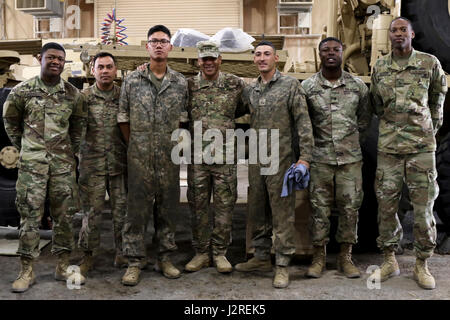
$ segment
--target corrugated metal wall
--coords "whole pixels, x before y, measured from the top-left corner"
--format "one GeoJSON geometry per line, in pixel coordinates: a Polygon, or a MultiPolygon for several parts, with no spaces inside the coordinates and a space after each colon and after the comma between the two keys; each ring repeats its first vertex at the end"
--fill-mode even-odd
{"type": "MultiPolygon", "coordinates": [[[[226,27],[242,28],[242,0],[135,0],[131,1],[117,0],[117,14],[118,18],[126,18],[122,24],[127,27],[126,34],[130,37],[141,37],[145,40],[148,29],[153,25],[158,24],[163,24],[167,26],[173,34],[180,28],[192,28],[209,35],[213,35],[219,30],[226,27]]],[[[95,0],[95,13],[96,35],[100,36],[100,24],[107,15],[107,13],[111,13],[115,2],[114,0],[95,0]]]]}

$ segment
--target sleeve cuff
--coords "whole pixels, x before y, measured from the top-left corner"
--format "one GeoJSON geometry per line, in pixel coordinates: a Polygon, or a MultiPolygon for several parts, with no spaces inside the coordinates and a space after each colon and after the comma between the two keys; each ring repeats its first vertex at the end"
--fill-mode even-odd
{"type": "Polygon", "coordinates": [[[117,116],[117,122],[120,123],[126,123],[130,122],[128,114],[124,113],[118,113],[117,116]]]}
{"type": "Polygon", "coordinates": [[[189,120],[188,113],[186,111],[182,111],[184,112],[181,112],[180,119],[179,121],[183,123],[184,122],[189,122],[189,120]]]}

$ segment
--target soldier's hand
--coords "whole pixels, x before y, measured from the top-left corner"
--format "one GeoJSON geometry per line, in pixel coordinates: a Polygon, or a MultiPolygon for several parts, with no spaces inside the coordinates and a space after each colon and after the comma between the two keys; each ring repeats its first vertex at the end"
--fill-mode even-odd
{"type": "Polygon", "coordinates": [[[296,164],[295,166],[296,168],[299,164],[303,164],[309,171],[310,168],[310,164],[307,162],[303,160],[301,160],[299,159],[296,164]]]}
{"type": "Polygon", "coordinates": [[[141,65],[140,65],[135,69],[138,71],[145,71],[147,68],[149,64],[148,62],[146,63],[145,63],[141,65]]]}

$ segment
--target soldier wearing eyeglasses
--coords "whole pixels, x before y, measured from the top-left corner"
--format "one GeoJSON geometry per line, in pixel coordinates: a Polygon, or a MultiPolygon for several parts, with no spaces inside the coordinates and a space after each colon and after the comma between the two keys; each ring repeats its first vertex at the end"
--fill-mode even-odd
{"type": "Polygon", "coordinates": [[[167,66],[168,55],[172,47],[170,43],[171,32],[163,25],[156,25],[150,29],[147,35],[148,41],[146,47],[150,57],[150,63],[142,70],[136,70],[127,77],[122,85],[119,105],[118,122],[123,135],[128,143],[128,208],[123,233],[123,252],[130,262],[122,281],[123,285],[136,285],[139,280],[140,271],[146,264],[146,255],[144,238],[147,221],[154,222],[158,245],[158,267],[166,278],[178,278],[181,273],[170,261],[169,254],[177,249],[175,242],[175,229],[174,220],[179,202],[179,167],[171,161],[172,140],[171,133],[178,128],[180,120],[187,122],[186,106],[188,99],[188,89],[186,79],[179,73],[174,71],[167,66]]]}

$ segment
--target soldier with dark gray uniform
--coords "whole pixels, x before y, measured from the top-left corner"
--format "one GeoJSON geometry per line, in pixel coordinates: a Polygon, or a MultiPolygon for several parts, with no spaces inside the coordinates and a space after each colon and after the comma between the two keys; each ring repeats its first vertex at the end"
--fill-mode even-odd
{"type": "Polygon", "coordinates": [[[135,285],[139,282],[140,268],[145,265],[146,253],[144,239],[147,223],[151,219],[155,221],[155,227],[158,243],[158,266],[166,278],[178,278],[182,273],[171,263],[169,254],[176,250],[175,237],[175,222],[180,198],[179,165],[172,163],[171,152],[176,143],[171,140],[172,133],[179,128],[180,121],[187,121],[188,88],[186,79],[179,73],[174,71],[167,66],[168,53],[172,48],[170,41],[170,31],[164,26],[158,25],[149,29],[147,47],[150,57],[150,63],[144,71],[136,70],[126,77],[122,86],[117,119],[122,132],[128,144],[128,202],[123,235],[123,253],[129,260],[129,266],[121,281],[125,285],[135,285]]]}
{"type": "Polygon", "coordinates": [[[362,155],[360,145],[360,141],[370,122],[371,115],[369,111],[369,91],[364,82],[341,69],[343,50],[342,41],[331,37],[321,41],[319,45],[319,54],[322,65],[321,71],[302,82],[302,86],[305,90],[313,129],[314,139],[313,160],[311,164],[311,176],[309,194],[312,207],[312,242],[314,246],[314,251],[312,264],[305,275],[316,278],[320,277],[326,263],[326,246],[329,240],[331,210],[336,200],[339,211],[339,220],[336,238],[341,248],[337,263],[338,270],[350,278],[360,277],[360,271],[355,267],[351,258],[352,246],[357,243],[357,234],[358,212],[363,200],[362,179],[362,155]]]}
{"type": "MultiPolygon", "coordinates": [[[[227,273],[233,270],[225,255],[231,240],[232,214],[237,197],[237,180],[235,158],[227,159],[225,153],[220,150],[214,150],[217,163],[205,164],[202,158],[202,163],[196,163],[194,154],[191,163],[188,167],[188,189],[187,194],[192,216],[192,223],[193,243],[196,253],[195,257],[184,267],[188,271],[197,271],[210,265],[209,251],[212,246],[213,262],[219,272],[227,273]],[[210,229],[209,216],[209,205],[211,196],[213,192],[214,206],[212,233],[210,229]]],[[[201,70],[198,75],[188,79],[189,91],[189,100],[188,111],[192,138],[194,131],[194,124],[200,122],[202,135],[206,130],[213,129],[219,130],[223,137],[226,137],[226,130],[235,128],[234,119],[245,113],[241,98],[245,84],[243,80],[234,75],[220,72],[221,57],[217,44],[211,41],[202,41],[197,44],[199,65],[201,70]]]]}
{"type": "Polygon", "coordinates": [[[376,175],[375,186],[378,203],[379,236],[376,241],[384,253],[384,261],[381,267],[381,282],[401,272],[395,257],[395,251],[402,237],[402,228],[397,214],[403,183],[407,184],[414,211],[414,245],[416,256],[416,262],[413,275],[419,286],[426,289],[435,289],[435,279],[428,270],[427,261],[432,255],[436,244],[436,225],[433,213],[433,205],[438,193],[437,176],[435,158],[436,143],[435,136],[443,121],[443,105],[447,88],[446,78],[442,68],[436,57],[413,49],[411,44],[414,33],[410,21],[401,17],[391,21],[389,34],[393,49],[391,53],[379,59],[374,66],[372,77],[371,94],[375,111],[379,118],[378,162],[376,175]]]}
{"type": "MultiPolygon", "coordinates": [[[[295,250],[294,234],[295,206],[295,192],[286,197],[281,197],[281,193],[285,174],[293,163],[297,165],[302,164],[308,168],[312,155],[313,141],[312,128],[306,102],[305,93],[297,79],[283,75],[276,69],[277,55],[273,44],[267,41],[262,41],[255,49],[254,61],[260,72],[258,79],[245,89],[243,96],[250,113],[250,127],[260,133],[268,129],[267,138],[271,142],[271,135],[273,130],[278,131],[280,141],[274,147],[278,149],[278,156],[279,167],[277,171],[267,174],[262,174],[269,165],[257,164],[249,164],[249,189],[248,198],[249,214],[248,218],[252,225],[252,245],[255,249],[255,254],[253,258],[244,263],[237,264],[234,268],[238,271],[268,271],[272,270],[271,260],[272,232],[275,238],[274,245],[276,260],[276,267],[273,286],[277,288],[286,288],[289,283],[288,265],[295,250]]],[[[277,150],[272,150],[272,144],[267,144],[267,154],[275,154],[277,150]]]]}
{"type": "Polygon", "coordinates": [[[64,281],[73,276],[74,283],[84,284],[85,279],[81,274],[68,272],[70,254],[74,246],[72,219],[79,206],[79,198],[75,172],[76,168],[75,156],[78,152],[82,135],[86,125],[87,112],[84,108],[83,97],[74,86],[61,79],[65,63],[65,49],[58,44],[50,42],[44,45],[38,58],[41,65],[41,74],[14,87],[9,95],[3,109],[3,118],[6,131],[13,145],[20,150],[19,170],[16,188],[17,193],[16,205],[21,217],[18,254],[20,255],[22,269],[12,286],[13,292],[24,292],[36,281],[32,263],[39,255],[39,226],[44,213],[45,201],[47,197],[50,205],[50,213],[53,220],[53,238],[52,253],[58,256],[58,262],[55,273],[55,279],[64,281]]]}
{"type": "Polygon", "coordinates": [[[84,252],[83,260],[80,265],[81,273],[86,276],[87,272],[93,267],[93,255],[100,245],[100,224],[105,202],[105,196],[107,188],[109,194],[114,234],[114,241],[116,252],[114,262],[115,267],[127,266],[127,262],[122,253],[122,232],[126,211],[127,184],[126,175],[126,144],[117,123],[117,116],[119,108],[120,87],[114,84],[117,71],[115,58],[110,53],[100,52],[92,59],[92,72],[97,82],[83,91],[88,112],[88,119],[86,135],[81,144],[79,169],[80,173],[79,182],[85,216],[84,216],[79,238],[79,244],[84,252]]]}

